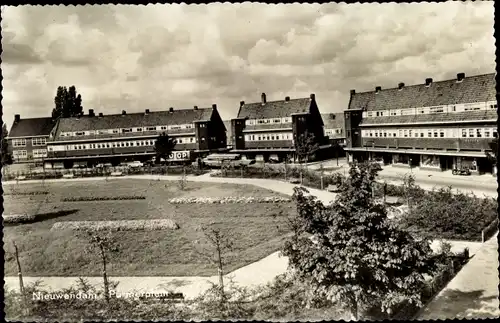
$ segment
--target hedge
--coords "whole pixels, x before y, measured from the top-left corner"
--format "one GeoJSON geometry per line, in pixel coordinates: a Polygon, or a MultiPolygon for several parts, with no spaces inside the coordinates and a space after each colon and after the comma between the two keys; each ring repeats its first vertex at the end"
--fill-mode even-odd
{"type": "Polygon", "coordinates": [[[65,202],[74,202],[93,201],[99,201],[120,200],[143,200],[147,198],[144,196],[117,196],[115,197],[75,197],[63,198],[62,201],[65,202]]]}
{"type": "Polygon", "coordinates": [[[149,231],[173,229],[179,229],[179,225],[171,219],[155,219],[153,220],[128,220],[106,221],[77,221],[57,222],[53,224],[51,230],[67,230],[69,229],[77,231],[81,230],[102,231],[149,231]]]}
{"type": "Polygon", "coordinates": [[[2,215],[3,219],[5,224],[16,224],[34,221],[36,217],[35,215],[31,214],[17,214],[15,215],[2,215]]]}
{"type": "Polygon", "coordinates": [[[47,191],[35,191],[33,192],[5,192],[4,195],[22,196],[31,196],[42,195],[46,195],[50,193],[47,191]]]}
{"type": "Polygon", "coordinates": [[[290,202],[291,200],[290,198],[274,197],[224,197],[220,198],[202,197],[175,198],[168,201],[173,204],[219,204],[242,203],[281,203],[290,202]]]}

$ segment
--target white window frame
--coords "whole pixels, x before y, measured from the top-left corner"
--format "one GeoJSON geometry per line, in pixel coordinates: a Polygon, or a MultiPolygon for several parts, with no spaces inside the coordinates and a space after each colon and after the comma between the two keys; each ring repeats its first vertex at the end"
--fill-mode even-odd
{"type": "Polygon", "coordinates": [[[26,139],[22,138],[20,139],[14,139],[12,140],[12,144],[14,148],[19,147],[26,147],[26,139]]]}

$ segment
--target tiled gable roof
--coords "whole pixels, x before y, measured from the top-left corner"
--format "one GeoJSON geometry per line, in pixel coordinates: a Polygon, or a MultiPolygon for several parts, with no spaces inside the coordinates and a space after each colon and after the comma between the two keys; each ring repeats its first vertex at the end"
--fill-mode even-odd
{"type": "Polygon", "coordinates": [[[311,102],[311,98],[302,98],[298,99],[291,99],[288,101],[284,100],[267,102],[263,105],[261,102],[255,103],[245,104],[241,106],[238,114],[238,118],[259,119],[279,118],[288,117],[295,113],[308,113],[310,110],[311,102]]]}
{"type": "Polygon", "coordinates": [[[14,122],[9,133],[9,138],[16,137],[46,136],[48,136],[54,126],[51,117],[47,118],[33,118],[21,119],[17,122],[14,122]]]}
{"type": "Polygon", "coordinates": [[[119,114],[109,115],[105,115],[102,117],[85,115],[79,118],[60,118],[57,129],[56,138],[62,132],[70,132],[90,130],[96,130],[113,129],[135,127],[141,127],[167,125],[188,124],[195,121],[210,120],[213,110],[212,108],[205,108],[203,109],[182,109],[171,112],[167,111],[152,111],[147,114],[143,113],[132,113],[124,115],[119,114]]]}
{"type": "Polygon", "coordinates": [[[492,101],[496,100],[496,90],[495,73],[466,77],[459,83],[456,79],[434,82],[428,87],[424,84],[406,86],[399,90],[398,88],[388,89],[383,89],[377,93],[373,91],[352,94],[349,109],[383,110],[392,109],[399,109],[421,107],[427,107],[443,105],[468,103],[492,101]]]}
{"type": "Polygon", "coordinates": [[[343,112],[341,113],[329,113],[323,114],[321,115],[323,120],[324,125],[324,129],[328,129],[345,128],[345,123],[344,114],[343,112]]]}

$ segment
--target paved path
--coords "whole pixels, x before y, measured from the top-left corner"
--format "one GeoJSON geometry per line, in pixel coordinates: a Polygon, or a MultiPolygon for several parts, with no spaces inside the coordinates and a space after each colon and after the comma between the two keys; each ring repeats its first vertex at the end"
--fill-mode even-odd
{"type": "MultiPolygon", "coordinates": [[[[183,293],[186,298],[193,298],[209,288],[211,283],[217,283],[217,277],[156,277],[110,277],[111,280],[119,282],[117,293],[144,292],[159,292],[168,290],[183,293]]],[[[236,285],[250,287],[266,284],[278,275],[286,271],[288,264],[288,258],[279,256],[279,251],[258,261],[229,273],[227,278],[232,280],[236,285]]],[[[281,193],[289,195],[293,194],[293,188],[299,185],[273,180],[263,179],[229,178],[210,177],[209,173],[201,176],[188,176],[188,181],[245,184],[255,185],[281,193]]],[[[77,277],[24,277],[25,285],[42,279],[44,285],[42,289],[56,291],[71,286],[76,282],[77,277]]],[[[481,244],[461,241],[450,241],[453,251],[462,251],[465,246],[469,247],[470,253],[474,254],[481,244]]],[[[328,203],[334,199],[336,194],[316,189],[308,188],[309,192],[323,202],[328,203]]],[[[156,180],[178,180],[179,176],[138,175],[119,177],[121,180],[126,178],[156,180]]],[[[5,288],[18,290],[18,278],[14,276],[5,277],[5,288]]],[[[47,180],[44,182],[77,181],[85,181],[106,180],[103,178],[85,178],[81,179],[67,179],[47,180]]],[[[85,277],[93,285],[102,285],[102,277],[85,277]]],[[[436,251],[439,247],[439,241],[434,241],[431,246],[436,251]]],[[[23,181],[23,183],[32,183],[41,181],[23,181]]],[[[15,183],[6,181],[3,185],[15,183]]]]}
{"type": "Polygon", "coordinates": [[[498,245],[497,234],[485,243],[484,243],[469,262],[449,283],[418,315],[418,320],[432,320],[462,318],[492,318],[500,316],[499,303],[499,293],[498,289],[499,283],[499,276],[498,245]]]}

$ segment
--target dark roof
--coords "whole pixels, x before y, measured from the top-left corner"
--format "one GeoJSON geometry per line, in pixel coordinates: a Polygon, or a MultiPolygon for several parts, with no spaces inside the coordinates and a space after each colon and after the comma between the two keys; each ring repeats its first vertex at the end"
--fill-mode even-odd
{"type": "Polygon", "coordinates": [[[54,125],[51,118],[31,118],[23,119],[21,118],[19,122],[14,122],[9,133],[9,138],[16,137],[46,136],[50,136],[49,135],[54,125]]]}
{"type": "Polygon", "coordinates": [[[323,114],[321,115],[323,120],[324,125],[324,129],[330,129],[343,128],[345,127],[345,123],[344,114],[343,112],[339,113],[329,113],[323,114]]]}
{"type": "Polygon", "coordinates": [[[466,77],[459,83],[456,79],[434,82],[428,87],[424,84],[413,85],[404,87],[400,90],[397,88],[387,89],[383,89],[377,93],[373,91],[352,94],[349,109],[383,110],[392,109],[399,109],[421,107],[427,107],[443,105],[492,101],[496,100],[496,90],[495,73],[466,77]]]}
{"type": "Polygon", "coordinates": [[[259,119],[278,118],[289,117],[293,114],[298,113],[309,113],[312,100],[309,98],[301,98],[299,99],[291,99],[288,101],[284,100],[267,102],[263,105],[261,102],[246,104],[240,107],[238,114],[238,118],[259,119]]]}
{"type": "Polygon", "coordinates": [[[213,112],[212,108],[201,108],[197,110],[193,109],[179,109],[172,112],[166,111],[152,111],[147,114],[143,112],[139,113],[105,115],[102,117],[85,115],[79,118],[60,118],[56,133],[56,139],[61,132],[70,132],[90,130],[119,129],[119,128],[140,127],[152,126],[186,124],[192,123],[196,121],[210,121],[213,112]]]}
{"type": "Polygon", "coordinates": [[[413,124],[417,123],[440,122],[458,122],[472,120],[497,120],[497,110],[478,110],[476,111],[470,111],[454,113],[419,114],[417,115],[395,116],[374,117],[368,118],[363,118],[360,124],[362,126],[386,124],[404,124],[408,123],[413,124]]]}

